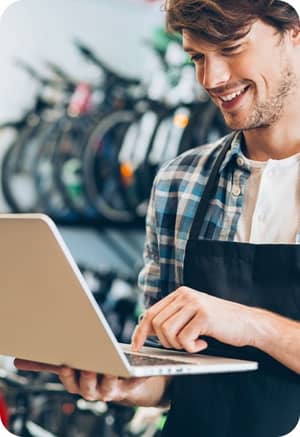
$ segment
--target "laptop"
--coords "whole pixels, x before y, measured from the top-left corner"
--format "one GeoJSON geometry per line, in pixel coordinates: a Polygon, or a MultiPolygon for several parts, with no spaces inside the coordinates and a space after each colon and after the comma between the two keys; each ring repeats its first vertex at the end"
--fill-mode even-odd
{"type": "Polygon", "coordinates": [[[256,362],[180,352],[144,347],[137,353],[132,353],[129,345],[123,345],[118,343],[103,314],[95,300],[55,224],[46,214],[0,214],[0,223],[0,354],[56,365],[66,365],[76,369],[86,370],[123,377],[138,377],[170,374],[175,375],[246,371],[255,370],[258,366],[256,362]]]}

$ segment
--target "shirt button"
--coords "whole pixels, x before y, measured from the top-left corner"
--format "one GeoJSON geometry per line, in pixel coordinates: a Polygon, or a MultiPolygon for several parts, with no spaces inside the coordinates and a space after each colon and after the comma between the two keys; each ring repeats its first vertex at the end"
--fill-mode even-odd
{"type": "Polygon", "coordinates": [[[237,197],[241,194],[241,190],[239,186],[233,186],[232,189],[232,195],[236,197],[237,197]]]}
{"type": "Polygon", "coordinates": [[[257,215],[257,220],[260,222],[264,222],[265,218],[265,214],[263,212],[259,212],[257,215]]]}
{"type": "Polygon", "coordinates": [[[243,158],[239,156],[236,161],[238,166],[243,167],[245,163],[244,159],[243,158]]]}

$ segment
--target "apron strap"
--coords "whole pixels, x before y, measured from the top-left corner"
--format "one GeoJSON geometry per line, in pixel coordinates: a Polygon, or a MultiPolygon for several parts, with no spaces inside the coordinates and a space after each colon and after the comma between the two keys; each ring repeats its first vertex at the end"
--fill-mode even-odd
{"type": "Polygon", "coordinates": [[[219,179],[218,173],[226,154],[230,147],[234,136],[235,136],[236,132],[232,132],[234,133],[229,134],[224,145],[215,162],[210,174],[202,195],[194,218],[190,234],[190,238],[194,239],[198,239],[209,205],[211,198],[213,194],[217,190],[217,186],[219,179]]]}

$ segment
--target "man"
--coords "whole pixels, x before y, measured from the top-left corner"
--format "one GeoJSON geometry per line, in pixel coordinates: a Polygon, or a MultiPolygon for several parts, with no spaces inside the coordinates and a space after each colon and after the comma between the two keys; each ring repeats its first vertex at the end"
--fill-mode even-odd
{"type": "Polygon", "coordinates": [[[169,0],[166,10],[169,28],[182,33],[184,47],[195,64],[197,78],[223,113],[226,123],[235,132],[215,144],[191,150],[162,167],[154,183],[147,220],[147,235],[144,268],[139,278],[145,293],[147,310],[134,335],[133,348],[138,350],[149,335],[156,335],[163,347],[257,359],[260,363],[259,371],[240,374],[163,377],[124,380],[83,371],[78,380],[73,370],[17,361],[21,368],[56,371],[67,389],[90,399],[114,400],[132,405],[161,405],[171,402],[171,408],[163,436],[176,437],[274,437],[286,435],[297,425],[300,412],[300,256],[300,219],[299,175],[300,171],[300,27],[298,14],[287,2],[274,0],[169,0]]]}

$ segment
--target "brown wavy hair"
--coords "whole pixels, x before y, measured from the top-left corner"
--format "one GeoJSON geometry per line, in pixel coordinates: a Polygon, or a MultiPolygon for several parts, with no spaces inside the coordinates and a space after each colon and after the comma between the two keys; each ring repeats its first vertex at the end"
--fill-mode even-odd
{"type": "Polygon", "coordinates": [[[282,35],[289,29],[295,27],[299,27],[299,18],[297,13],[294,8],[284,1],[276,0],[165,0],[165,6],[167,31],[179,33],[184,29],[196,34],[202,39],[214,44],[222,43],[239,39],[245,36],[249,31],[252,24],[259,19],[272,26],[282,35]]]}

